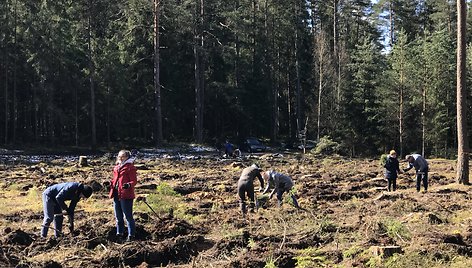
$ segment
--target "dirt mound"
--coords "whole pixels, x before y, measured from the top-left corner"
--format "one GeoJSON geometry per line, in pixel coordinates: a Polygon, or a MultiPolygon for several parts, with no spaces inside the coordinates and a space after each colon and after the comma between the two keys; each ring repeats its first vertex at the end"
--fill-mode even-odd
{"type": "Polygon", "coordinates": [[[110,250],[102,259],[102,263],[107,267],[117,267],[121,264],[129,265],[134,267],[143,263],[153,266],[164,266],[170,264],[168,263],[180,264],[188,263],[192,257],[202,250],[206,250],[212,246],[212,242],[205,240],[203,236],[199,235],[190,235],[186,236],[182,236],[175,239],[170,239],[160,242],[144,243],[134,242],[126,244],[124,247],[116,248],[112,251],[110,250]]]}
{"type": "Polygon", "coordinates": [[[15,230],[15,231],[8,233],[4,239],[4,240],[5,243],[18,245],[24,246],[28,246],[32,243],[34,239],[27,233],[21,230],[15,230]]]}
{"type": "Polygon", "coordinates": [[[224,238],[216,243],[213,249],[215,251],[214,255],[219,255],[231,253],[236,247],[245,248],[247,245],[249,241],[250,236],[248,231],[244,231],[241,235],[239,235],[227,238],[224,238]]]}
{"type": "Polygon", "coordinates": [[[164,218],[166,219],[159,220],[156,224],[151,227],[150,231],[154,239],[160,240],[186,235],[193,233],[206,233],[207,231],[203,228],[194,226],[183,220],[174,218],[164,218]]]}
{"type": "Polygon", "coordinates": [[[200,184],[188,184],[186,185],[181,185],[174,187],[174,191],[182,195],[187,195],[198,191],[202,191],[203,190],[205,186],[200,184]]]}
{"type": "Polygon", "coordinates": [[[61,268],[64,267],[60,264],[54,261],[50,260],[48,261],[46,261],[43,266],[45,268],[61,268]]]}

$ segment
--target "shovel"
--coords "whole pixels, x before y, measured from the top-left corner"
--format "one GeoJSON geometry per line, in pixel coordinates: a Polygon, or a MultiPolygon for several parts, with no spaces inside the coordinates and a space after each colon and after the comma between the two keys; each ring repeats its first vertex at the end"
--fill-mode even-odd
{"type": "Polygon", "coordinates": [[[154,210],[147,202],[146,199],[146,197],[142,198],[141,201],[145,203],[149,208],[157,217],[158,219],[162,220],[162,219],[154,210]]]}
{"type": "MultiPolygon", "coordinates": [[[[66,216],[69,214],[67,212],[64,212],[60,213],[54,214],[54,216],[60,216],[61,215],[66,216]]],[[[78,212],[82,212],[85,210],[81,209],[79,210],[75,210],[74,213],[78,212]]]]}

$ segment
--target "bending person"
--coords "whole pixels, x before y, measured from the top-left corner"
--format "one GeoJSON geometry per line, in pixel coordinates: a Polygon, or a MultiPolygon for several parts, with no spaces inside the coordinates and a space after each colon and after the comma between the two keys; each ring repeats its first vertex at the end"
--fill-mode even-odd
{"type": "Polygon", "coordinates": [[[246,194],[250,201],[250,212],[254,212],[255,203],[255,199],[254,186],[253,182],[256,177],[259,179],[261,187],[260,188],[261,190],[264,186],[264,182],[261,173],[261,169],[256,165],[254,164],[250,166],[243,169],[242,173],[238,181],[238,193],[240,200],[240,208],[244,216],[247,212],[246,203],[246,194]]]}
{"type": "Polygon", "coordinates": [[[54,220],[54,225],[55,237],[62,236],[63,215],[68,215],[69,221],[69,231],[72,233],[74,229],[74,212],[77,204],[82,197],[89,198],[93,191],[91,187],[77,182],[68,182],[64,183],[56,184],[47,188],[42,195],[44,215],[44,219],[41,231],[41,237],[47,237],[49,226],[54,220]],[[71,200],[68,207],[64,201],[71,200]]]}
{"type": "Polygon", "coordinates": [[[418,193],[420,190],[421,181],[423,181],[424,190],[427,191],[428,187],[428,175],[429,167],[428,163],[425,158],[418,154],[411,154],[413,155],[408,155],[406,156],[406,160],[409,164],[408,168],[404,169],[404,173],[408,171],[414,167],[416,171],[416,189],[418,193]]]}
{"type": "Polygon", "coordinates": [[[290,191],[294,185],[292,180],[289,176],[270,170],[272,171],[267,171],[262,173],[263,178],[267,181],[267,185],[262,194],[268,192],[272,185],[274,187],[272,191],[269,195],[270,200],[275,192],[276,193],[279,207],[282,205],[283,198],[282,197],[285,192],[289,193],[292,199],[293,203],[296,208],[300,208],[298,202],[296,198],[290,191]]]}

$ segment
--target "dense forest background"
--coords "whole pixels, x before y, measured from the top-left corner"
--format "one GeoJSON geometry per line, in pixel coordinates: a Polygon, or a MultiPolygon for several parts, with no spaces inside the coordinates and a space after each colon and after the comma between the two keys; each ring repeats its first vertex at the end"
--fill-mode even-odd
{"type": "MultiPolygon", "coordinates": [[[[227,137],[257,136],[272,141],[294,141],[305,128],[307,139],[317,140],[326,136],[337,143],[343,152],[353,155],[372,155],[394,148],[402,155],[414,151],[431,156],[449,157],[455,155],[457,146],[456,135],[456,2],[448,0],[381,0],[372,4],[370,0],[236,0],[232,1],[214,0],[113,0],[2,0],[0,6],[0,142],[8,146],[28,145],[105,146],[115,143],[158,145],[164,141],[194,141],[212,144],[227,137]],[[156,24],[158,31],[158,46],[156,50],[156,24]],[[162,132],[163,140],[158,137],[159,128],[162,132]],[[157,54],[159,65],[154,61],[157,54]],[[156,84],[155,67],[158,71],[156,84]]],[[[468,20],[468,32],[472,25],[468,20]]]]}

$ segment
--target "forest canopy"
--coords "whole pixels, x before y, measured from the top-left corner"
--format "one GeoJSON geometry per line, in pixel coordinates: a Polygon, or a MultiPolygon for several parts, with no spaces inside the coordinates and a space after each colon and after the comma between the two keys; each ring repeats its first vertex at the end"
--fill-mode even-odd
{"type": "MultiPolygon", "coordinates": [[[[456,133],[455,81],[456,59],[456,15],[455,1],[423,0],[381,0],[373,3],[369,0],[287,1],[267,0],[205,1],[170,0],[159,2],[159,80],[163,137],[165,141],[184,141],[199,140],[197,133],[202,132],[201,142],[211,144],[229,137],[255,136],[272,141],[296,141],[299,133],[306,129],[306,138],[316,141],[329,136],[347,155],[372,155],[394,148],[402,155],[415,151],[442,157],[455,155],[457,146],[456,133]],[[196,124],[199,108],[201,124],[196,124]]],[[[25,144],[37,145],[104,146],[117,142],[156,145],[156,97],[154,68],[155,2],[151,0],[69,0],[51,1],[4,0],[0,2],[0,123],[0,143],[10,146],[25,144]]],[[[468,75],[467,88],[472,81],[468,75]]]]}

